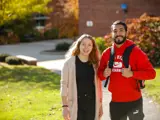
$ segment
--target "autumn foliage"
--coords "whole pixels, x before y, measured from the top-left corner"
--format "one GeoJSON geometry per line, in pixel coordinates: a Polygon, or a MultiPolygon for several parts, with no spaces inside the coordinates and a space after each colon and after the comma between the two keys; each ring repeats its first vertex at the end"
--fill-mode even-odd
{"type": "Polygon", "coordinates": [[[78,0],[54,0],[56,1],[52,1],[53,5],[54,6],[50,6],[54,8],[53,11],[52,18],[53,16],[52,27],[53,28],[57,28],[59,32],[59,38],[71,38],[78,35],[78,15],[79,17],[78,12],[79,12],[78,5],[78,0]]]}
{"type": "Polygon", "coordinates": [[[126,22],[128,25],[128,38],[134,41],[148,56],[150,60],[154,66],[160,66],[160,17],[155,17],[147,16],[147,14],[143,14],[140,18],[134,19],[130,19],[126,20],[126,22]]]}

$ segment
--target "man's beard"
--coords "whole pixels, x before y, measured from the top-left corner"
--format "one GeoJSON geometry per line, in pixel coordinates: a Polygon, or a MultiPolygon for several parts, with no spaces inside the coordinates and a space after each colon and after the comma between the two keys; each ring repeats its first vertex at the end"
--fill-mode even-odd
{"type": "Polygon", "coordinates": [[[125,42],[126,40],[126,36],[115,36],[117,37],[113,38],[114,42],[119,45],[125,42]],[[121,37],[124,39],[121,40],[116,38],[121,37]]]}

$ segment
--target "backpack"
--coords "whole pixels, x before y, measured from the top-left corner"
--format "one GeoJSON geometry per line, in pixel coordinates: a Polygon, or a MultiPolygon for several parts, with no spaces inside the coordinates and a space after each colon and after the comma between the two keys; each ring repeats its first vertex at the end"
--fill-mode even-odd
{"type": "MultiPolygon", "coordinates": [[[[135,44],[132,44],[132,45],[126,48],[124,52],[122,57],[123,59],[123,63],[126,68],[130,67],[129,66],[129,57],[132,51],[132,50],[135,46],[135,44]]],[[[111,50],[109,62],[109,68],[113,69],[111,68],[113,68],[114,60],[114,53],[115,55],[114,51],[114,47],[112,45],[111,50]]],[[[137,87],[141,89],[145,88],[145,84],[143,83],[146,81],[142,80],[137,80],[137,87]]],[[[105,82],[104,87],[106,87],[108,83],[109,79],[109,76],[108,76],[105,82]]]]}

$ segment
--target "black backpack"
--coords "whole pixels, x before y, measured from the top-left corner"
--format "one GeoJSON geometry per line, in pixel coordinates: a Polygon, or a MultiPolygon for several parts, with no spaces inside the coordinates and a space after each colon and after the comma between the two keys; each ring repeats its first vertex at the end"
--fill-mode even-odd
{"type": "MultiPolygon", "coordinates": [[[[132,44],[132,45],[126,48],[124,52],[122,57],[123,59],[123,63],[126,68],[130,67],[129,66],[129,57],[132,51],[132,50],[135,46],[135,44],[132,44]]],[[[113,68],[114,58],[114,53],[115,55],[114,51],[114,47],[112,45],[111,50],[109,62],[109,68],[113,69],[111,68],[113,68]]],[[[145,88],[145,84],[143,83],[146,81],[142,80],[137,80],[137,84],[138,90],[140,88],[141,89],[145,88]]],[[[104,87],[106,87],[108,83],[109,79],[109,76],[108,76],[105,82],[104,87]]]]}

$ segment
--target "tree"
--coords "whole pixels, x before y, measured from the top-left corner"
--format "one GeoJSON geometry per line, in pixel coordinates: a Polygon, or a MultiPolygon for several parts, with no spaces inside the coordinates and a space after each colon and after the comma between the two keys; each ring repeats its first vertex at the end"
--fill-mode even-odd
{"type": "Polygon", "coordinates": [[[64,11],[63,9],[64,13],[64,20],[60,26],[60,28],[59,26],[61,33],[60,31],[60,36],[73,37],[77,36],[78,34],[78,25],[79,11],[78,0],[65,0],[64,5],[64,11]]]}
{"type": "Polygon", "coordinates": [[[52,9],[47,7],[48,2],[52,1],[50,0],[0,0],[0,25],[2,25],[6,23],[7,22],[18,19],[23,19],[28,16],[33,14],[34,13],[46,13],[50,11],[52,9]]]}
{"type": "Polygon", "coordinates": [[[78,0],[67,0],[67,3],[65,5],[65,10],[64,10],[67,14],[68,12],[68,15],[74,16],[76,20],[78,20],[79,14],[79,10],[78,6],[79,8],[78,4],[78,0]]]}

